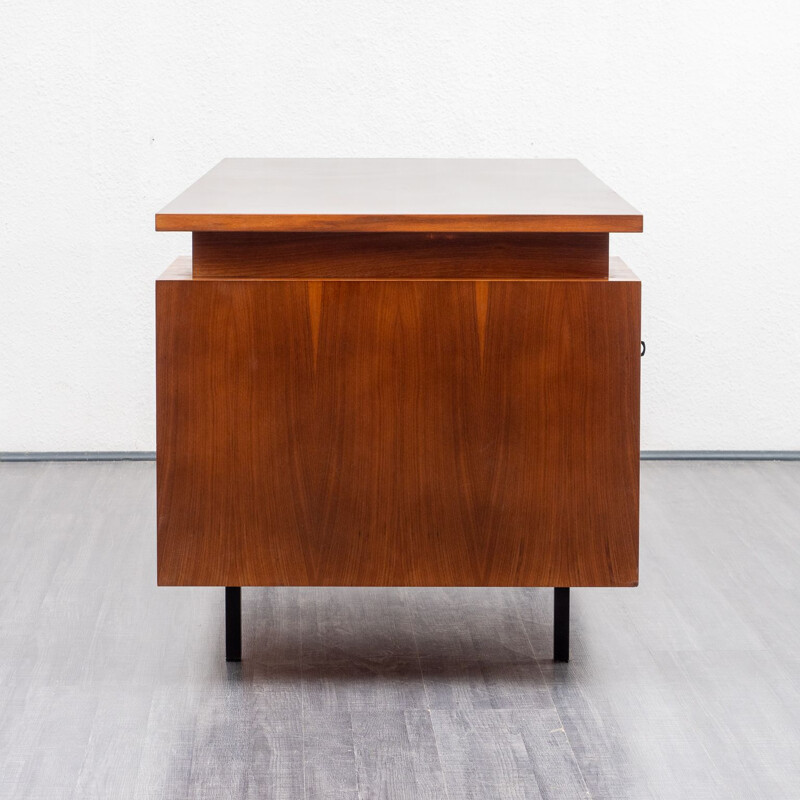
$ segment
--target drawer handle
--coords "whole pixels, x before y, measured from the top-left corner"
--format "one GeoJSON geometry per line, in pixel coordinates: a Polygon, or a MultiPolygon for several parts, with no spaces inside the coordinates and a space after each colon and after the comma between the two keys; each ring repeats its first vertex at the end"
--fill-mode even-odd
{"type": "Polygon", "coordinates": [[[646,350],[646,346],[644,341],[642,339],[641,344],[641,356],[642,358],[645,354],[646,350]]]}

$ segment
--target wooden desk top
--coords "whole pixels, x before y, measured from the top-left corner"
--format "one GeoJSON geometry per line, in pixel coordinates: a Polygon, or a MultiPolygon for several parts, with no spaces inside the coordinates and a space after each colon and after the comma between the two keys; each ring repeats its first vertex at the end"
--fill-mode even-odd
{"type": "Polygon", "coordinates": [[[156,230],[164,231],[429,232],[641,232],[643,216],[578,162],[570,159],[236,159],[225,159],[156,214],[156,230]]]}

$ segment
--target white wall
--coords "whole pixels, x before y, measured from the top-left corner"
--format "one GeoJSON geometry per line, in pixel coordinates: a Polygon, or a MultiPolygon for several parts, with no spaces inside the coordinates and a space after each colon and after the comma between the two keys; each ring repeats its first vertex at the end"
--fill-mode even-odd
{"type": "Polygon", "coordinates": [[[134,2],[3,0],[0,20],[0,450],[148,450],[154,448],[153,280],[175,255],[189,252],[189,234],[155,234],[153,213],[223,156],[380,156],[577,157],[645,214],[645,234],[612,235],[612,251],[623,256],[644,280],[643,449],[800,449],[800,6],[793,0],[644,3],[639,0],[452,1],[248,2],[141,0],[134,2]]]}

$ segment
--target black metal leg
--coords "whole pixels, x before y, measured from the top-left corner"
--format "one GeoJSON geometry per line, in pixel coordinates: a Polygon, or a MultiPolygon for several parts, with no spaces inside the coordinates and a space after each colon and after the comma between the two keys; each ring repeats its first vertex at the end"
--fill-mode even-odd
{"type": "Polygon", "coordinates": [[[226,662],[241,662],[241,587],[225,587],[226,636],[226,662]]]}
{"type": "Polygon", "coordinates": [[[569,662],[569,624],[570,588],[556,587],[554,591],[554,628],[553,633],[554,653],[553,657],[555,662],[569,662]]]}

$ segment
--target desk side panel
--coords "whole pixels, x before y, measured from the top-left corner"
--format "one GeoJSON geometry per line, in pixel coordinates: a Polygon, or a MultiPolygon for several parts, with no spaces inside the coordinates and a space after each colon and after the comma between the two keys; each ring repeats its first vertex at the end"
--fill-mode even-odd
{"type": "Polygon", "coordinates": [[[157,283],[158,579],[163,585],[631,586],[638,581],[639,374],[640,284],[636,281],[310,281],[164,280],[157,283]]]}

